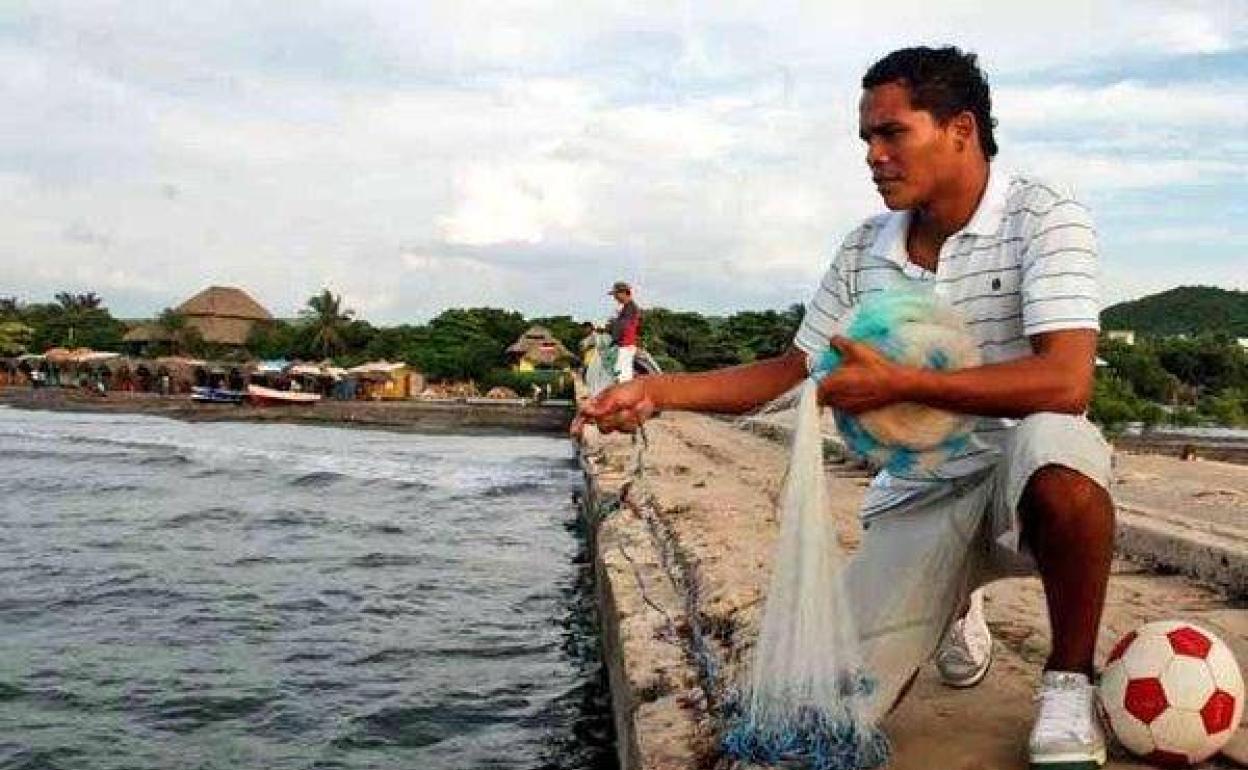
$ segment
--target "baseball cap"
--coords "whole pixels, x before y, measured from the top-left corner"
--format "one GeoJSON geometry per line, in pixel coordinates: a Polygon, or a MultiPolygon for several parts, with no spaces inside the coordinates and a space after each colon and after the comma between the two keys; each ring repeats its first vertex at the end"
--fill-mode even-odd
{"type": "Polygon", "coordinates": [[[627,292],[631,293],[631,287],[627,282],[621,281],[616,281],[613,285],[608,294],[612,295],[618,292],[627,292]]]}

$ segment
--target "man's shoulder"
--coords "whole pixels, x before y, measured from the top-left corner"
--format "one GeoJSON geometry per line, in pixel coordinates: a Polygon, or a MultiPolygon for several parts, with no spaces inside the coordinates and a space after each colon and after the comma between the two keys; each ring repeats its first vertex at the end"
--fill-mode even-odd
{"type": "Polygon", "coordinates": [[[896,212],[884,211],[864,219],[846,235],[840,247],[840,251],[865,251],[875,242],[876,238],[892,216],[896,216],[896,212]]]}
{"type": "Polygon", "coordinates": [[[1005,216],[1016,216],[1021,214],[1042,215],[1047,213],[1057,206],[1072,205],[1082,206],[1071,187],[1066,184],[1025,171],[1008,171],[1008,183],[1005,196],[1005,216]]]}

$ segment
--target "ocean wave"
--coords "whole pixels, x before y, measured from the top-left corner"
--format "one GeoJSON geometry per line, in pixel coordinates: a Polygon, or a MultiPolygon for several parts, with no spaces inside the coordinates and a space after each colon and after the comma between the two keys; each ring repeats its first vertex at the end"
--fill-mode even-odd
{"type": "Polygon", "coordinates": [[[277,700],[270,693],[216,695],[198,694],[160,699],[149,704],[143,710],[154,727],[177,732],[190,732],[214,723],[246,717],[251,717],[261,712],[277,700]]]}
{"type": "Polygon", "coordinates": [[[419,748],[434,745],[448,739],[461,737],[497,725],[514,723],[518,717],[513,712],[528,707],[529,701],[524,698],[498,698],[463,702],[441,700],[427,705],[386,706],[354,719],[350,732],[334,740],[334,745],[339,748],[377,748],[384,747],[419,748]]]}
{"type": "Polygon", "coordinates": [[[175,515],[157,524],[155,529],[175,529],[197,524],[209,522],[232,522],[240,520],[244,515],[244,511],[228,506],[209,506],[211,507],[197,509],[175,515]]]}
{"type": "Polygon", "coordinates": [[[295,478],[289,482],[289,486],[300,487],[325,488],[348,478],[345,474],[332,471],[323,470],[306,473],[295,478]]]}
{"type": "Polygon", "coordinates": [[[426,561],[420,555],[386,553],[374,552],[347,560],[347,565],[353,567],[367,568],[390,567],[413,566],[422,564],[426,561]]]}

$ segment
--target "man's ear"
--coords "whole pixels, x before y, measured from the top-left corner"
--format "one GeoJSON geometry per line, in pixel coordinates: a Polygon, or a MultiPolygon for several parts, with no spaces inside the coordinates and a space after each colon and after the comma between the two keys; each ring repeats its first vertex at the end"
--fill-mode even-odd
{"type": "Polygon", "coordinates": [[[960,149],[977,142],[977,120],[971,111],[964,111],[950,118],[949,127],[960,149]]]}

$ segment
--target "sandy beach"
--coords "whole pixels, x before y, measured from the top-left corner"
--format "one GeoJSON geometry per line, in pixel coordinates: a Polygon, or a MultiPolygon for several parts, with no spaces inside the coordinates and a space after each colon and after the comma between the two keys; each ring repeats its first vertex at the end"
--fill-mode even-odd
{"type": "MultiPolygon", "coordinates": [[[[596,561],[623,766],[629,769],[708,767],[715,759],[707,698],[715,699],[714,684],[694,662],[701,642],[727,666],[726,680],[735,672],[755,635],[777,527],[774,508],[785,461],[785,447],[709,417],[671,412],[652,422],[640,480],[627,487],[624,504],[604,517],[596,530],[596,561]]],[[[911,695],[884,725],[895,745],[896,769],[1007,770],[1026,767],[1025,745],[1032,714],[1032,695],[1049,642],[1040,581],[1030,578],[997,582],[987,589],[987,612],[996,640],[996,660],[986,680],[978,688],[958,691],[941,686],[932,667],[924,668],[911,695]]],[[[1241,662],[1248,659],[1248,613],[1242,599],[1182,576],[1158,574],[1122,558],[1115,563],[1098,650],[1099,661],[1118,637],[1146,621],[1179,617],[1206,626],[1231,644],[1241,662]]],[[[1242,525],[1248,474],[1242,466],[1119,454],[1116,495],[1135,504],[1187,510],[1205,507],[1222,526],[1242,525]]],[[[592,500],[610,501],[633,476],[634,446],[630,437],[589,433],[583,447],[592,500]]],[[[827,471],[842,540],[852,549],[858,538],[856,511],[867,478],[847,465],[831,464],[827,471]]],[[[1115,749],[1110,768],[1146,768],[1115,749]]],[[[1224,757],[1212,766],[1234,766],[1224,757]]]]}

